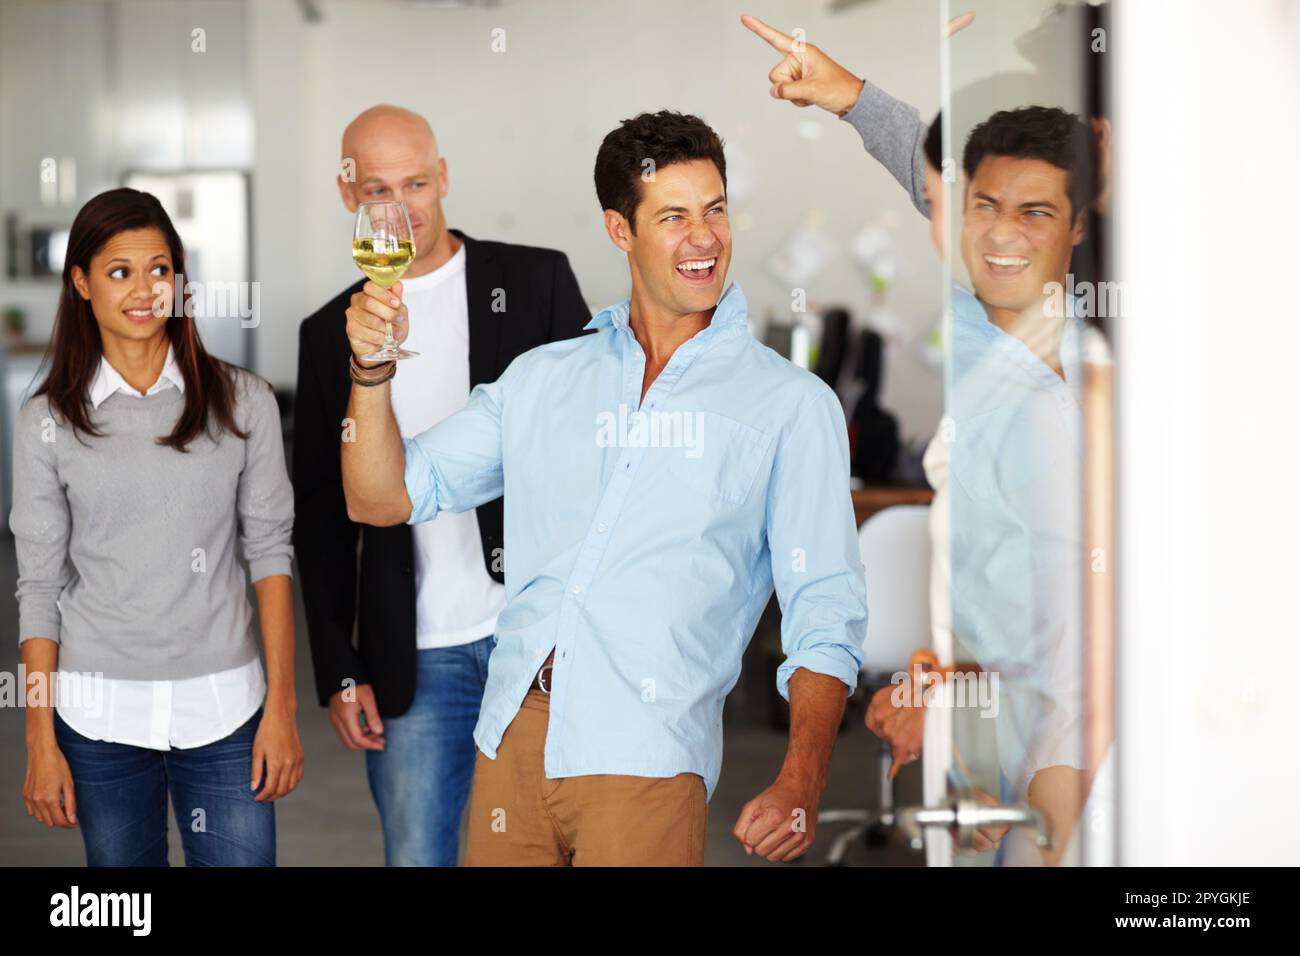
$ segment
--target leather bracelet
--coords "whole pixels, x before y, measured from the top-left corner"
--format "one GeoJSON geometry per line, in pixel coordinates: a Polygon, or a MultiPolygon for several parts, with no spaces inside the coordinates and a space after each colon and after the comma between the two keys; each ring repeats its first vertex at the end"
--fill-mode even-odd
{"type": "Polygon", "coordinates": [[[387,374],[380,378],[374,379],[369,379],[361,378],[355,375],[352,376],[352,381],[356,384],[363,387],[374,387],[385,383],[389,381],[394,377],[395,371],[390,369],[387,374]]]}
{"type": "Polygon", "coordinates": [[[368,386],[380,384],[392,378],[395,373],[395,363],[390,363],[386,366],[379,366],[374,370],[355,364],[350,364],[350,376],[355,383],[368,386]]]}
{"type": "Polygon", "coordinates": [[[396,368],[396,360],[390,360],[386,363],[370,368],[360,365],[357,361],[355,354],[349,354],[349,371],[352,381],[359,385],[370,387],[378,385],[388,381],[394,376],[396,368]]]}

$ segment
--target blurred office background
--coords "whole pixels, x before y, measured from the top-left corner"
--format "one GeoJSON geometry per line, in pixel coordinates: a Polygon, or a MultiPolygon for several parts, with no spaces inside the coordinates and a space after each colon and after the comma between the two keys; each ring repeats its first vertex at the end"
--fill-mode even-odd
{"type": "MultiPolygon", "coordinates": [[[[246,361],[279,388],[294,384],[297,322],[355,278],[348,247],[350,223],[335,186],[341,129],[358,111],[389,100],[428,116],[449,166],[448,219],[471,235],[558,248],[568,253],[593,311],[626,295],[627,269],[603,233],[590,175],[599,141],[620,120],[638,111],[671,108],[699,114],[726,140],[736,246],[732,276],[745,289],[760,335],[766,323],[791,321],[792,287],[803,288],[813,306],[845,305],[861,327],[874,321],[891,335],[883,398],[913,437],[931,431],[940,409],[938,378],[923,349],[942,308],[924,226],[901,189],[868,160],[851,128],[824,112],[783,108],[766,95],[772,51],[737,22],[742,9],[805,32],[851,62],[860,55],[878,81],[928,114],[938,105],[937,22],[933,7],[896,0],[852,4],[663,2],[649,9],[587,0],[438,3],[425,0],[3,0],[0,11],[0,204],[18,236],[20,261],[0,278],[0,306],[23,309],[28,339],[39,344],[49,332],[58,282],[26,277],[27,237],[65,228],[86,198],[142,174],[240,173],[247,180],[246,264],[231,262],[262,285],[258,328],[224,336],[214,346],[246,361]],[[42,183],[42,162],[53,159],[59,183],[42,183]],[[873,278],[888,291],[872,305],[873,278]],[[385,80],[367,82],[382,61],[385,80]]],[[[240,211],[217,185],[192,177],[186,201],[192,225],[240,211]]]]}
{"type": "MultiPolygon", "coordinates": [[[[822,45],[928,115],[939,105],[938,8],[909,1],[716,3],[665,0],[652,6],[591,0],[464,0],[0,0],[0,310],[5,316],[3,428],[34,377],[52,326],[67,229],[80,205],[98,192],[126,183],[158,194],[183,234],[194,280],[259,283],[254,327],[233,318],[201,321],[209,348],[271,380],[287,412],[293,397],[299,321],[358,278],[350,257],[351,223],[336,188],[342,127],[376,102],[396,102],[428,117],[449,167],[448,223],[472,236],[558,248],[568,254],[593,312],[627,295],[626,261],[605,237],[590,175],[600,140],[621,118],[668,107],[702,116],[726,140],[734,247],[731,276],[747,293],[754,334],[837,383],[850,412],[867,383],[897,423],[899,454],[870,470],[899,488],[860,502],[860,517],[894,500],[926,500],[918,453],[942,414],[942,365],[936,337],[943,299],[926,225],[901,188],[868,157],[850,126],[821,111],[793,109],[768,97],[766,76],[777,56],[738,22],[746,11],[822,45]]],[[[306,636],[299,623],[300,722],[308,750],[308,782],[281,808],[281,860],[286,863],[381,863],[378,824],[359,755],[342,750],[312,694],[306,636]]],[[[726,770],[710,814],[710,862],[751,863],[728,833],[740,806],[770,782],[784,752],[783,716],[771,685],[776,618],[767,616],[751,648],[743,681],[729,702],[726,770]]],[[[45,832],[22,813],[22,711],[0,709],[0,740],[12,758],[0,773],[0,864],[80,861],[77,835],[45,832]]],[[[873,797],[874,742],[856,709],[846,719],[827,805],[859,807],[873,797]]],[[[17,668],[13,541],[5,525],[0,550],[0,667],[17,668]]],[[[10,438],[3,438],[4,512],[9,513],[10,438]]],[[[895,850],[902,862],[918,862],[912,851],[895,850]]]]}

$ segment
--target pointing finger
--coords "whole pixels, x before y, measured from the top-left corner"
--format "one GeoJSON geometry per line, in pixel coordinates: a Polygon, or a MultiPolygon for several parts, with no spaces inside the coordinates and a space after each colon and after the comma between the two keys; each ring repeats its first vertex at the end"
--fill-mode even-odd
{"type": "Polygon", "coordinates": [[[792,52],[794,48],[793,38],[777,30],[755,17],[747,14],[740,19],[744,25],[779,51],[787,53],[792,52]]]}

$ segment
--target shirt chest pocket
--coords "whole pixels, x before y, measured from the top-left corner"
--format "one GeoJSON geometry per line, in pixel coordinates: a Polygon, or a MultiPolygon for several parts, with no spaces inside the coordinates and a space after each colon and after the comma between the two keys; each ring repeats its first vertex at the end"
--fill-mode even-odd
{"type": "Polygon", "coordinates": [[[717,502],[739,505],[747,499],[761,466],[766,459],[772,435],[715,412],[683,412],[682,441],[670,449],[669,471],[700,495],[717,502]]]}

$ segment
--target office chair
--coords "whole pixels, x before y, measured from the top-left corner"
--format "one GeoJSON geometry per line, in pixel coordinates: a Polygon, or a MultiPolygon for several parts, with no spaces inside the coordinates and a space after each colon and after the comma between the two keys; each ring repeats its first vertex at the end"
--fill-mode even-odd
{"type": "Polygon", "coordinates": [[[878,403],[883,377],[884,339],[876,332],[867,328],[861,335],[854,377],[855,382],[860,383],[861,392],[850,413],[850,431],[852,435],[852,476],[870,484],[887,484],[894,480],[901,448],[898,420],[878,403]]]}
{"type": "Polygon", "coordinates": [[[846,360],[849,343],[850,317],[848,311],[842,308],[832,308],[826,312],[823,318],[823,329],[822,340],[814,373],[820,378],[833,390],[838,387],[840,376],[846,360]]]}
{"type": "MultiPolygon", "coordinates": [[[[878,688],[891,685],[894,674],[906,671],[913,651],[930,646],[929,582],[930,563],[929,505],[903,505],[886,508],[865,521],[859,532],[860,553],[865,569],[868,604],[867,626],[860,680],[868,699],[878,688]]],[[[864,838],[870,847],[884,846],[890,831],[881,818],[894,812],[893,784],[888,775],[892,760],[891,748],[883,740],[874,783],[880,797],[878,810],[831,809],[819,812],[818,823],[854,822],[858,825],[834,839],[826,861],[828,865],[841,865],[849,846],[864,838]]]]}

